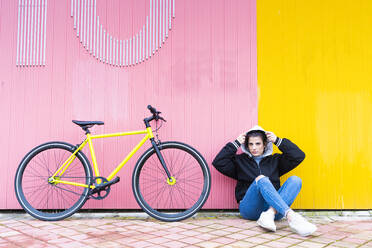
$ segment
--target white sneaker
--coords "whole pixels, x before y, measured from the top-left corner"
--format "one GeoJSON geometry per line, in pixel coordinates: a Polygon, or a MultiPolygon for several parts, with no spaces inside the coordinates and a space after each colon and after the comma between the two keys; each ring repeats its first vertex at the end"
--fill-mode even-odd
{"type": "Polygon", "coordinates": [[[304,217],[299,214],[295,212],[292,213],[290,220],[288,220],[289,225],[292,230],[302,236],[307,236],[313,234],[317,229],[317,227],[313,224],[307,221],[304,217]]]}
{"type": "Polygon", "coordinates": [[[257,219],[257,224],[262,227],[271,231],[275,232],[276,230],[276,226],[274,222],[275,214],[271,211],[264,211],[266,212],[262,212],[258,220],[257,219]]]}

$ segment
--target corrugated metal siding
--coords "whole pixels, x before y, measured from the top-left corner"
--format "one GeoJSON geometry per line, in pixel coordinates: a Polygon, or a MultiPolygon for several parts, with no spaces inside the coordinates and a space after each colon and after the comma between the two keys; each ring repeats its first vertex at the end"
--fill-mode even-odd
{"type": "Polygon", "coordinates": [[[277,135],[290,138],[304,150],[307,156],[304,162],[290,174],[299,175],[303,180],[303,189],[295,203],[295,208],[316,209],[372,209],[372,160],[370,154],[372,150],[372,112],[371,69],[372,41],[371,22],[372,2],[367,0],[350,1],[320,0],[313,1],[265,0],[258,2],[257,8],[258,38],[258,86],[260,90],[258,120],[265,128],[273,130],[277,135]]]}
{"type": "MultiPolygon", "coordinates": [[[[71,119],[105,121],[104,127],[95,127],[92,133],[104,133],[139,129],[143,127],[142,119],[148,114],[146,104],[152,104],[161,110],[168,121],[161,130],[162,140],[179,140],[193,145],[204,155],[209,164],[221,147],[257,121],[256,54],[256,1],[215,1],[177,0],[174,18],[166,40],[154,55],[143,63],[128,67],[119,67],[102,63],[82,46],[74,28],[74,19],[71,15],[71,1],[48,0],[46,30],[45,66],[17,66],[17,35],[18,1],[0,1],[0,111],[2,118],[0,126],[3,135],[0,141],[0,154],[1,160],[0,187],[4,190],[0,197],[0,209],[20,208],[14,194],[13,184],[15,171],[22,157],[34,146],[50,140],[63,140],[77,145],[83,138],[83,131],[73,124],[71,119]]],[[[103,1],[97,0],[97,13],[100,23],[107,28],[107,32],[122,40],[128,39],[144,26],[149,10],[150,1],[103,1]]],[[[131,191],[131,176],[136,156],[119,174],[121,182],[113,187],[110,196],[103,201],[88,201],[86,207],[92,208],[138,208],[131,191]]],[[[138,142],[140,137],[95,140],[96,155],[103,175],[107,175],[122,159],[129,148],[138,142]]],[[[212,175],[212,191],[205,208],[235,208],[234,192],[235,182],[221,175],[211,167],[212,175]]]]}

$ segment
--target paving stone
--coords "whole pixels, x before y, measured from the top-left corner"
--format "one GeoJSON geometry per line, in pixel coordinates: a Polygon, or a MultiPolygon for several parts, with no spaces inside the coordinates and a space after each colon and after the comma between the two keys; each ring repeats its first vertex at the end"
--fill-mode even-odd
{"type": "MultiPolygon", "coordinates": [[[[366,240],[371,240],[372,234],[372,232],[361,232],[357,234],[353,234],[354,239],[355,238],[362,239],[368,241],[366,240]]],[[[371,224],[372,226],[372,223],[371,224]]]]}
{"type": "Polygon", "coordinates": [[[214,239],[218,237],[218,236],[205,233],[197,235],[198,238],[205,240],[205,241],[214,239]]]}
{"type": "Polygon", "coordinates": [[[188,229],[184,229],[180,227],[175,226],[171,226],[166,229],[162,229],[165,231],[169,233],[176,233],[185,231],[188,229]]]}
{"type": "Polygon", "coordinates": [[[195,228],[194,230],[184,231],[185,232],[180,232],[180,234],[188,236],[195,236],[201,234],[199,232],[195,231],[195,228]]]}
{"type": "Polygon", "coordinates": [[[347,235],[343,234],[322,234],[322,237],[326,237],[335,241],[343,239],[347,237],[347,235]]]}
{"type": "MultiPolygon", "coordinates": [[[[357,244],[361,245],[359,244],[364,244],[366,241],[362,239],[353,238],[353,236],[350,236],[346,238],[341,241],[348,242],[357,244]]],[[[371,235],[371,240],[372,238],[372,233],[371,235]]]]}
{"type": "Polygon", "coordinates": [[[267,246],[268,246],[276,248],[283,248],[292,246],[292,244],[287,243],[279,241],[271,241],[267,243],[264,244],[267,246]]]}
{"type": "Polygon", "coordinates": [[[162,248],[165,246],[159,245],[153,245],[153,244],[149,247],[154,248],[162,248]]]}
{"type": "Polygon", "coordinates": [[[258,247],[257,244],[248,242],[246,241],[237,241],[235,242],[230,244],[225,247],[230,248],[237,248],[252,247],[258,247]]]}
{"type": "MultiPolygon", "coordinates": [[[[111,233],[108,235],[102,236],[103,239],[114,241],[118,239],[121,239],[127,237],[129,236],[125,233],[121,234],[122,233],[111,233]],[[126,235],[123,235],[124,234],[126,235]]],[[[89,234],[90,235],[85,235],[90,238],[93,237],[95,236],[93,236],[89,234]]],[[[73,238],[72,236],[71,238],[73,238]]]]}
{"type": "Polygon", "coordinates": [[[119,239],[115,240],[115,242],[125,245],[131,244],[139,241],[133,238],[126,237],[126,238],[119,239]]]}
{"type": "Polygon", "coordinates": [[[5,237],[17,235],[20,235],[21,233],[17,231],[6,231],[8,232],[4,232],[0,233],[0,237],[5,237]]]}
{"type": "Polygon", "coordinates": [[[335,242],[334,239],[331,239],[324,236],[321,236],[317,237],[311,238],[311,242],[312,241],[319,243],[328,244],[335,242]]]}
{"type": "MultiPolygon", "coordinates": [[[[257,225],[254,225],[256,226],[250,228],[250,230],[255,231],[261,233],[268,233],[268,231],[257,225]]],[[[289,228],[284,228],[286,229],[280,229],[283,230],[289,230],[289,228]]]]}
{"type": "Polygon", "coordinates": [[[306,237],[301,236],[298,234],[291,232],[293,234],[288,235],[288,237],[300,240],[304,240],[313,238],[315,237],[311,235],[306,237]]]}
{"type": "Polygon", "coordinates": [[[360,246],[360,244],[357,244],[349,242],[342,241],[338,241],[331,244],[339,247],[343,247],[347,248],[356,247],[360,246]]]}
{"type": "Polygon", "coordinates": [[[284,243],[287,243],[291,245],[296,244],[302,242],[302,240],[299,240],[295,238],[286,237],[282,237],[284,238],[281,238],[277,240],[276,241],[284,243]]]}
{"type": "Polygon", "coordinates": [[[268,240],[263,238],[257,237],[250,237],[243,240],[245,241],[256,244],[266,243],[270,241],[268,240]]]}
{"type": "Polygon", "coordinates": [[[47,243],[56,244],[62,244],[66,243],[71,242],[71,239],[65,238],[60,238],[56,239],[52,239],[47,241],[47,243]]]}
{"type": "Polygon", "coordinates": [[[364,244],[360,247],[364,246],[362,247],[372,247],[372,241],[369,242],[364,244]]]}
{"type": "Polygon", "coordinates": [[[161,244],[166,247],[174,248],[183,247],[187,247],[188,245],[184,243],[177,241],[171,241],[169,242],[161,244]]]}
{"type": "Polygon", "coordinates": [[[229,227],[222,230],[230,232],[234,233],[237,232],[242,231],[242,229],[234,227],[229,227]]]}
{"type": "Polygon", "coordinates": [[[368,220],[354,219],[355,217],[345,217],[339,220],[331,220],[329,216],[322,216],[318,215],[307,217],[312,222],[317,223],[318,229],[316,233],[308,237],[302,237],[292,232],[285,220],[277,221],[277,233],[269,232],[257,226],[256,222],[243,219],[236,215],[224,215],[199,219],[195,217],[179,222],[165,223],[150,218],[126,219],[115,217],[96,218],[91,214],[85,219],[83,214],[76,218],[72,217],[66,220],[55,222],[44,222],[36,220],[25,215],[0,215],[0,247],[98,247],[209,247],[260,247],[264,248],[299,247],[372,247],[372,222],[368,220]]]}
{"type": "Polygon", "coordinates": [[[171,233],[166,236],[166,237],[173,240],[181,240],[186,237],[188,236],[177,233],[171,233]]]}
{"type": "Polygon", "coordinates": [[[223,230],[215,230],[208,233],[210,233],[210,234],[218,236],[223,236],[228,235],[231,233],[223,230]]]}
{"type": "Polygon", "coordinates": [[[257,235],[256,236],[256,237],[263,238],[269,240],[275,240],[281,238],[282,236],[277,234],[273,232],[267,232],[269,233],[265,233],[257,235]]]}
{"type": "Polygon", "coordinates": [[[287,229],[278,229],[280,230],[276,229],[278,230],[275,232],[277,235],[283,236],[287,236],[291,234],[293,234],[293,232],[291,230],[287,229]]]}
{"type": "Polygon", "coordinates": [[[220,247],[221,245],[221,243],[220,243],[209,241],[205,242],[202,242],[198,244],[198,246],[206,248],[211,248],[220,247]]]}
{"type": "Polygon", "coordinates": [[[184,223],[181,227],[184,229],[190,230],[191,229],[197,228],[197,226],[196,225],[188,224],[189,223],[184,223]]]}
{"type": "Polygon", "coordinates": [[[228,237],[223,237],[215,239],[213,241],[218,243],[226,245],[227,244],[231,243],[236,242],[236,240],[228,237]]]}
{"type": "MultiPolygon", "coordinates": [[[[138,248],[151,247],[153,244],[147,241],[137,241],[135,242],[134,242],[130,244],[129,245],[129,246],[138,248]]],[[[101,247],[105,247],[104,245],[101,247]]],[[[117,245],[116,247],[118,247],[117,245]]]]}
{"type": "MultiPolygon", "coordinates": [[[[164,225],[169,226],[174,226],[172,227],[181,226],[184,224],[181,222],[169,222],[165,224],[164,222],[164,225]]],[[[206,222],[208,223],[208,219],[206,222]]],[[[203,221],[202,219],[201,221],[203,221]]]]}
{"type": "Polygon", "coordinates": [[[0,244],[6,243],[9,242],[5,239],[1,237],[0,238],[0,244]]]}
{"type": "Polygon", "coordinates": [[[223,225],[219,223],[214,223],[216,224],[208,225],[208,228],[217,229],[222,229],[230,227],[229,225],[223,225]]]}
{"type": "Polygon", "coordinates": [[[318,243],[309,241],[304,241],[304,242],[296,244],[296,246],[303,247],[314,248],[318,248],[327,246],[327,244],[318,243]]]}
{"type": "Polygon", "coordinates": [[[236,240],[242,240],[248,238],[248,236],[240,233],[234,233],[227,236],[230,238],[232,238],[236,240]]]}
{"type": "Polygon", "coordinates": [[[199,239],[196,237],[188,237],[183,239],[182,238],[182,242],[192,245],[190,244],[196,244],[204,241],[205,240],[199,239]]]}
{"type": "MultiPolygon", "coordinates": [[[[152,232],[153,235],[158,236],[164,236],[168,234],[169,233],[163,230],[159,230],[159,231],[152,232]]],[[[128,233],[128,231],[125,231],[125,233],[128,233]]],[[[136,232],[134,231],[132,230],[132,232],[136,232]]]]}
{"type": "Polygon", "coordinates": [[[78,242],[74,241],[72,242],[64,243],[63,246],[67,248],[79,248],[84,247],[85,244],[81,242],[78,242]]]}
{"type": "Polygon", "coordinates": [[[247,236],[253,236],[258,235],[261,233],[253,230],[244,230],[240,232],[238,232],[247,236]]]}
{"type": "Polygon", "coordinates": [[[213,228],[205,227],[200,227],[196,229],[193,230],[201,233],[209,233],[215,230],[213,228]]]}

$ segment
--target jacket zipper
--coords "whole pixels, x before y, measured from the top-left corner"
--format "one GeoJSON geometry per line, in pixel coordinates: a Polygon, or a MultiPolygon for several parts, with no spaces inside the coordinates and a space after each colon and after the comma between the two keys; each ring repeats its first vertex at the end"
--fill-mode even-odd
{"type": "Polygon", "coordinates": [[[259,164],[256,163],[259,169],[260,175],[263,175],[259,164]]]}
{"type": "MultiPolygon", "coordinates": [[[[263,175],[260,167],[259,163],[258,163],[252,158],[251,158],[257,166],[259,170],[259,172],[260,174],[258,175],[263,175]]],[[[263,157],[262,159],[264,159],[263,157]]],[[[262,160],[261,159],[261,161],[262,161],[262,160]]]]}

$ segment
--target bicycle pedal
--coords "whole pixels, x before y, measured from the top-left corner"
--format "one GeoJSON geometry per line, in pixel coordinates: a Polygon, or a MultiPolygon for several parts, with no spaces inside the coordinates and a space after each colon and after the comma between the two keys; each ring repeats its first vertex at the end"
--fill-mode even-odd
{"type": "Polygon", "coordinates": [[[112,185],[118,183],[120,181],[120,177],[117,177],[112,180],[108,182],[107,181],[107,185],[112,185]]]}
{"type": "Polygon", "coordinates": [[[100,185],[98,185],[98,188],[104,188],[108,186],[110,186],[119,182],[121,180],[119,179],[121,178],[117,177],[112,180],[104,183],[100,185]]]}

